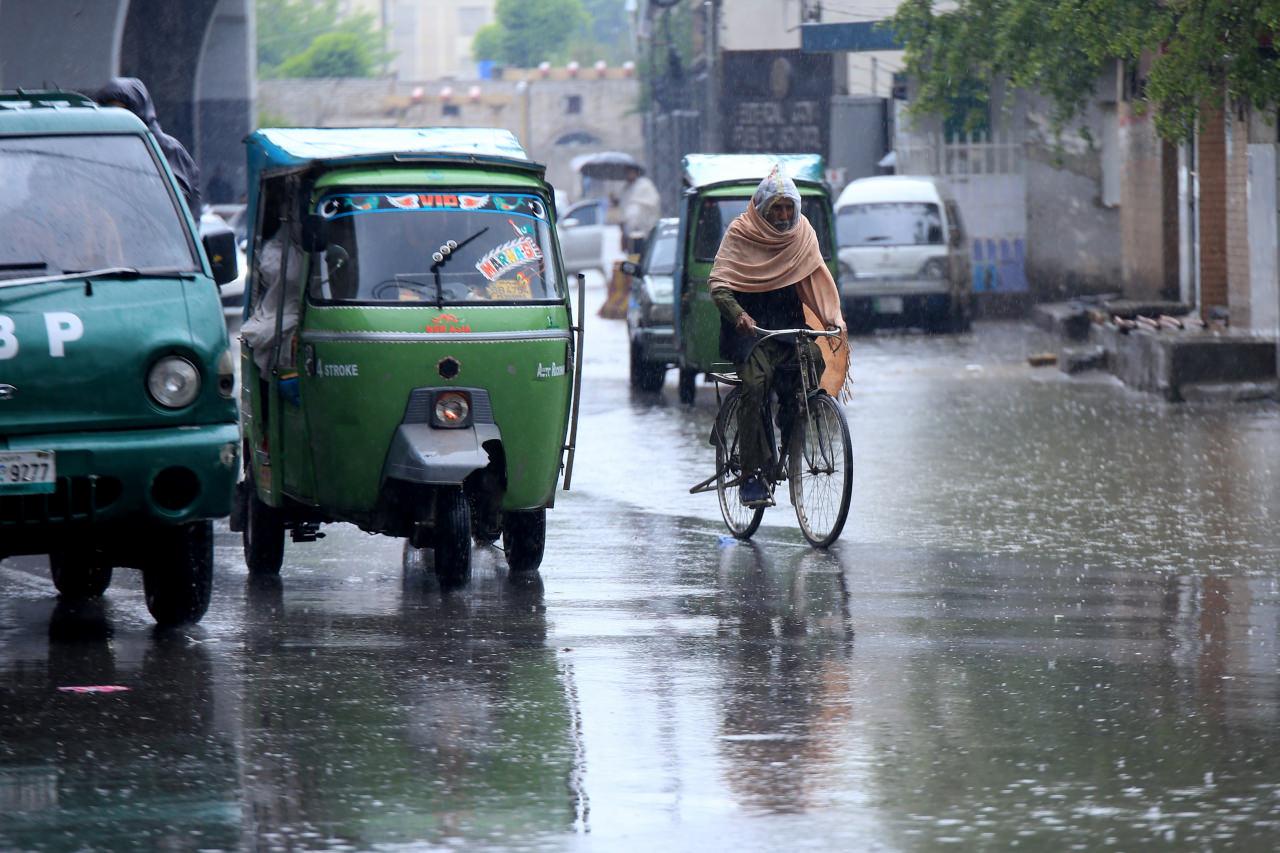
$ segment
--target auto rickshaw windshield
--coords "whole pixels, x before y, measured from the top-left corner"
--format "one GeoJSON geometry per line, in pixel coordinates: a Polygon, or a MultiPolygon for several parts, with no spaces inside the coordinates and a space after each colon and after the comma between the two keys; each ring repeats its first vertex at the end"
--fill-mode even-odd
{"type": "MultiPolygon", "coordinates": [[[[703,198],[698,206],[696,228],[694,239],[694,260],[706,262],[714,260],[722,239],[729,226],[735,218],[746,212],[749,197],[711,197],[703,198]]],[[[815,230],[823,257],[830,260],[830,224],[826,208],[819,197],[804,194],[801,200],[801,213],[808,219],[815,230]]]]}
{"type": "Polygon", "coordinates": [[[562,299],[562,288],[555,262],[554,240],[544,201],[534,194],[384,192],[327,194],[320,199],[315,211],[326,220],[324,262],[315,265],[311,285],[311,299],[324,302],[519,302],[562,299]]]}

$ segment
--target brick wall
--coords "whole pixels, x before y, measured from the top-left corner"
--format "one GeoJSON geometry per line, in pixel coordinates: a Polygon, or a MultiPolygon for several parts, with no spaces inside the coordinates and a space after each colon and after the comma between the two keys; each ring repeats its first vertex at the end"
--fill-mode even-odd
{"type": "Polygon", "coordinates": [[[1199,183],[1199,208],[1200,307],[1203,314],[1214,307],[1227,307],[1229,303],[1227,264],[1227,162],[1225,121],[1221,108],[1206,105],[1202,107],[1200,127],[1196,139],[1199,183]]]}

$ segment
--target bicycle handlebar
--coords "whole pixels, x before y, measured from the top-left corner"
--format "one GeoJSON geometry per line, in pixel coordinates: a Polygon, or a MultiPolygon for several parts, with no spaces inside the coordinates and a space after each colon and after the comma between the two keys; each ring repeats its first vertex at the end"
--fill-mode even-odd
{"type": "Polygon", "coordinates": [[[833,329],[822,331],[818,331],[807,327],[803,328],[772,330],[756,326],[753,331],[763,339],[779,335],[795,334],[800,336],[827,337],[838,337],[842,334],[839,329],[833,329]]]}

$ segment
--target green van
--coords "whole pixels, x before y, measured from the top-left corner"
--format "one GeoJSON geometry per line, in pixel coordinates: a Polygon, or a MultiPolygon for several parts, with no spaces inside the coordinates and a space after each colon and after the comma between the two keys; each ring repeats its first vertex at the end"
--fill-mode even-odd
{"type": "Polygon", "coordinates": [[[213,556],[211,519],[228,515],[240,457],[234,370],[216,284],[235,278],[234,238],[229,231],[212,237],[204,248],[157,142],[138,118],[123,109],[101,108],[74,92],[0,92],[0,302],[0,557],[48,553],[54,586],[65,599],[94,597],[107,590],[115,566],[141,569],[148,610],[161,625],[201,619],[210,601],[213,556]]]}
{"type": "Polygon", "coordinates": [[[708,278],[722,238],[732,220],[746,211],[748,203],[758,185],[776,165],[793,180],[801,196],[801,211],[813,226],[832,277],[839,281],[831,195],[825,180],[825,165],[820,154],[689,154],[682,160],[684,192],[681,207],[675,278],[675,332],[679,378],[679,400],[689,405],[695,400],[697,376],[724,364],[719,352],[720,315],[711,298],[708,278]]]}

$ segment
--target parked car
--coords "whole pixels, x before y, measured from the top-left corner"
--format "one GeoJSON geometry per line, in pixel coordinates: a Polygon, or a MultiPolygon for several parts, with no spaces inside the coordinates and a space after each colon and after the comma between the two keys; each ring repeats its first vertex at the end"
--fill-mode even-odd
{"type": "Polygon", "coordinates": [[[0,556],[48,553],[53,584],[65,600],[97,597],[107,589],[117,566],[141,569],[147,609],[161,625],[200,620],[209,604],[213,575],[213,519],[228,516],[240,459],[234,364],[215,284],[236,278],[236,255],[231,230],[222,227],[201,239],[157,141],[141,121],[125,109],[104,108],[76,92],[0,92],[0,172],[6,176],[6,199],[0,206],[0,433],[0,556]]]}
{"type": "Polygon", "coordinates": [[[647,236],[645,252],[639,263],[624,262],[621,270],[632,277],[632,287],[627,313],[627,321],[630,344],[630,384],[639,390],[655,391],[661,388],[668,368],[675,365],[677,356],[674,338],[674,276],[679,227],[678,218],[660,219],[647,236]]]}
{"type": "Polygon", "coordinates": [[[969,257],[959,209],[940,182],[929,176],[879,176],[852,181],[842,192],[835,203],[843,308],[849,327],[866,329],[884,325],[921,326],[930,331],[967,331],[973,315],[969,257]]]}
{"type": "Polygon", "coordinates": [[[593,198],[579,201],[565,209],[557,223],[557,232],[565,271],[571,274],[588,270],[598,270],[607,278],[613,268],[614,262],[623,258],[621,227],[607,221],[607,201],[593,198]]]}

